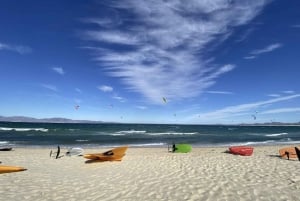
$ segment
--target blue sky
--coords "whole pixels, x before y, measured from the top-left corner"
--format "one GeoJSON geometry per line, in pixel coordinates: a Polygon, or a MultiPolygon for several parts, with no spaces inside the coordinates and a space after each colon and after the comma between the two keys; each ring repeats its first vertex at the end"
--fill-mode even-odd
{"type": "Polygon", "coordinates": [[[191,0],[187,1],[173,0],[125,0],[119,1],[107,0],[73,1],[69,0],[45,1],[31,0],[25,1],[5,0],[1,2],[0,23],[0,91],[1,97],[0,116],[28,116],[38,118],[63,117],[65,118],[133,123],[231,124],[236,123],[257,123],[277,121],[286,122],[300,122],[300,59],[300,1],[296,0],[246,0],[242,1],[226,0],[191,0]]]}

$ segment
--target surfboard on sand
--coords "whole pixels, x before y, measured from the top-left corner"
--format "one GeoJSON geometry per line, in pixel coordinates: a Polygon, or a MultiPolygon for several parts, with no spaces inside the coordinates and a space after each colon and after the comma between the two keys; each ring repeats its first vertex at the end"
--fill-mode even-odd
{"type": "Polygon", "coordinates": [[[67,152],[66,151],[66,156],[82,156],[84,151],[83,150],[82,148],[78,147],[72,147],[74,148],[69,148],[67,152]]]}
{"type": "Polygon", "coordinates": [[[91,160],[106,161],[121,161],[123,157],[124,155],[125,157],[125,153],[128,147],[129,146],[124,146],[122,147],[118,147],[111,150],[107,151],[103,153],[97,153],[87,154],[83,155],[83,157],[91,160]]]}
{"type": "Polygon", "coordinates": [[[0,174],[4,173],[8,173],[15,172],[23,171],[28,170],[22,167],[12,166],[8,166],[0,165],[0,174]]]}
{"type": "MultiPolygon", "coordinates": [[[[280,157],[284,158],[285,159],[293,159],[297,158],[297,156],[296,152],[295,147],[285,147],[280,149],[279,148],[279,153],[280,157]]],[[[300,147],[297,148],[300,149],[300,147]]]]}

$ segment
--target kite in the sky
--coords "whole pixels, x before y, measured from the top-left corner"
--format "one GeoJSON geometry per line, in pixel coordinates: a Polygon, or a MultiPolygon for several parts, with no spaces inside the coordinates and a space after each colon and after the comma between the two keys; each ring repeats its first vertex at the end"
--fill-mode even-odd
{"type": "Polygon", "coordinates": [[[167,100],[164,96],[162,99],[164,102],[165,103],[167,103],[167,100]]]}
{"type": "Polygon", "coordinates": [[[79,105],[75,105],[74,107],[77,111],[78,110],[80,106],[79,105]]]}
{"type": "Polygon", "coordinates": [[[255,111],[255,116],[254,114],[252,115],[251,115],[255,121],[257,118],[258,111],[255,111]]]}

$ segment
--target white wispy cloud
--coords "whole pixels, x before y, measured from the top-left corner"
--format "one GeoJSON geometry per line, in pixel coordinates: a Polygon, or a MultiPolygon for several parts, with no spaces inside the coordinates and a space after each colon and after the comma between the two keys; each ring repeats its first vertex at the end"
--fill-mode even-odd
{"type": "Polygon", "coordinates": [[[98,86],[97,88],[102,91],[105,92],[112,92],[113,91],[113,87],[105,85],[100,85],[102,86],[98,86]]]}
{"type": "Polygon", "coordinates": [[[225,91],[206,91],[206,93],[215,94],[220,94],[229,95],[233,94],[233,92],[225,91]]]}
{"type": "Polygon", "coordinates": [[[137,106],[135,107],[142,110],[146,110],[148,108],[145,106],[137,106]]]}
{"type": "MultiPolygon", "coordinates": [[[[200,117],[204,119],[223,119],[223,118],[235,116],[240,115],[244,115],[248,113],[248,114],[256,110],[260,107],[268,105],[275,103],[289,100],[293,99],[298,98],[300,97],[300,94],[297,94],[293,95],[281,97],[280,97],[264,101],[260,101],[252,103],[243,104],[239,105],[226,107],[222,109],[217,110],[212,112],[202,113],[200,117]]],[[[196,115],[194,115],[193,118],[197,117],[200,115],[198,114],[196,115]]]]}
{"type": "Polygon", "coordinates": [[[75,91],[79,92],[77,93],[82,93],[82,90],[78,88],[75,88],[75,91]]]}
{"type": "Polygon", "coordinates": [[[282,91],[279,93],[268,94],[267,96],[274,97],[279,97],[283,95],[289,94],[289,95],[297,93],[295,91],[291,90],[284,90],[286,91],[282,91]]]}
{"type": "Polygon", "coordinates": [[[126,33],[124,33],[120,31],[113,31],[115,32],[109,31],[105,32],[91,31],[86,31],[85,33],[86,37],[90,39],[90,40],[99,41],[104,41],[109,43],[113,43],[127,45],[136,45],[140,42],[139,41],[136,37],[126,33]]]}
{"type": "Polygon", "coordinates": [[[291,25],[292,28],[300,28],[300,24],[294,24],[296,25],[291,25]]]}
{"type": "Polygon", "coordinates": [[[267,47],[260,49],[254,50],[249,54],[256,55],[257,55],[265,53],[271,52],[283,46],[281,45],[283,44],[277,43],[269,45],[267,47]]]}
{"type": "Polygon", "coordinates": [[[245,56],[244,59],[249,59],[247,60],[254,59],[256,58],[256,56],[245,56]]]}
{"type": "Polygon", "coordinates": [[[49,84],[42,84],[41,86],[52,91],[57,92],[58,90],[56,86],[49,84]]]}
{"type": "Polygon", "coordinates": [[[283,91],[283,93],[288,94],[294,94],[296,92],[292,90],[285,90],[287,91],[283,91]]]}
{"type": "Polygon", "coordinates": [[[280,97],[282,95],[278,94],[268,94],[268,96],[273,97],[280,97]]]}
{"type": "Polygon", "coordinates": [[[259,55],[271,52],[283,46],[281,43],[273,43],[275,44],[271,44],[261,49],[257,49],[250,52],[250,55],[244,57],[244,59],[250,60],[253,59],[257,58],[259,55]]]}
{"type": "Polygon", "coordinates": [[[282,108],[270,110],[264,111],[260,113],[264,114],[272,114],[285,113],[289,113],[300,112],[300,108],[298,107],[296,108],[282,108]]]}
{"type": "Polygon", "coordinates": [[[92,17],[92,18],[81,19],[81,21],[87,23],[91,23],[99,25],[100,27],[104,27],[109,28],[114,27],[120,25],[120,23],[119,23],[115,20],[108,18],[110,17],[104,18],[96,18],[92,17]]]}
{"type": "Polygon", "coordinates": [[[20,54],[25,54],[30,53],[32,52],[32,48],[28,47],[29,46],[18,45],[14,45],[2,43],[0,43],[0,51],[3,50],[11,51],[16,52],[20,54]]]}
{"type": "Polygon", "coordinates": [[[112,98],[117,100],[121,102],[125,102],[127,100],[125,98],[120,96],[116,94],[115,93],[112,97],[112,98]]]}
{"type": "Polygon", "coordinates": [[[117,15],[104,17],[102,21],[95,17],[85,19],[84,21],[99,25],[102,29],[94,30],[88,30],[82,33],[83,39],[107,44],[106,49],[96,48],[99,43],[95,43],[96,60],[109,70],[111,76],[119,77],[128,85],[130,90],[136,91],[156,103],[161,103],[161,96],[170,99],[177,99],[188,98],[197,96],[213,85],[220,76],[233,70],[236,65],[230,64],[217,65],[213,63],[211,58],[203,56],[208,49],[210,44],[215,44],[228,38],[234,30],[234,27],[247,24],[260,13],[269,0],[246,0],[242,1],[212,0],[167,1],[161,0],[125,0],[123,1],[109,1],[109,6],[117,15]]]}
{"type": "Polygon", "coordinates": [[[249,36],[250,34],[251,36],[251,33],[256,29],[253,28],[249,28],[251,29],[246,30],[243,34],[242,33],[236,41],[237,42],[241,42],[246,40],[249,36]]]}
{"type": "Polygon", "coordinates": [[[61,75],[64,75],[65,73],[63,68],[59,67],[53,67],[52,70],[61,75]]]}

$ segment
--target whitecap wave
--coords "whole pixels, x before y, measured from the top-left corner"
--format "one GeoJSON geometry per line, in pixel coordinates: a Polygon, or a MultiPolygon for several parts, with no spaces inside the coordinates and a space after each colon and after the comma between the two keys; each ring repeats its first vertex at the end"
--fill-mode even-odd
{"type": "Polygon", "coordinates": [[[186,133],[174,132],[166,132],[162,133],[148,133],[148,135],[158,136],[159,135],[195,135],[199,133],[197,132],[186,133]]]}
{"type": "Polygon", "coordinates": [[[277,133],[273,134],[266,134],[265,136],[269,137],[273,137],[285,135],[288,135],[288,133],[277,133]]]}
{"type": "Polygon", "coordinates": [[[125,134],[123,133],[115,133],[111,134],[111,136],[125,136],[125,134]]]}
{"type": "Polygon", "coordinates": [[[137,134],[146,133],[146,131],[142,130],[127,130],[123,131],[119,131],[115,133],[117,134],[137,134]]]}
{"type": "Polygon", "coordinates": [[[75,141],[80,142],[86,142],[90,140],[82,139],[78,139],[75,141]]]}
{"type": "Polygon", "coordinates": [[[4,127],[0,127],[0,131],[15,131],[22,132],[31,131],[35,131],[48,132],[48,129],[44,128],[14,128],[4,127]]]}

